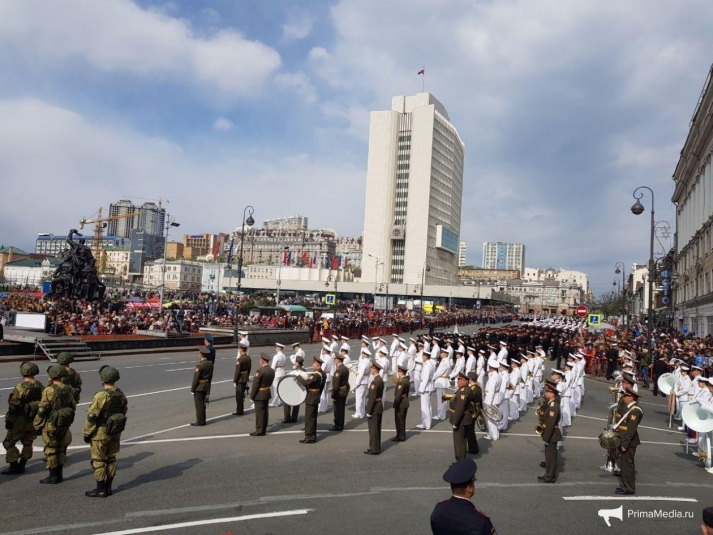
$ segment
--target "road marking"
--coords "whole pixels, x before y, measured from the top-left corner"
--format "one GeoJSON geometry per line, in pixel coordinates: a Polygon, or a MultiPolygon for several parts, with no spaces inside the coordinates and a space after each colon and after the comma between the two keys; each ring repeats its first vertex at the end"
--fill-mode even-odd
{"type": "Polygon", "coordinates": [[[166,372],[183,371],[188,370],[195,369],[195,367],[189,367],[187,368],[183,368],[175,369],[163,370],[166,372]]]}
{"type": "Polygon", "coordinates": [[[581,496],[563,497],[564,500],[569,501],[647,501],[656,501],[679,502],[690,502],[697,503],[699,501],[693,498],[673,497],[640,496],[628,496],[620,495],[618,496],[581,496]]]}
{"type": "MultiPolygon", "coordinates": [[[[185,428],[190,426],[190,424],[184,424],[179,426],[178,426],[139,436],[128,439],[121,441],[123,445],[143,438],[150,437],[179,429],[185,428]]],[[[220,419],[232,415],[232,413],[228,413],[226,414],[217,416],[206,419],[206,422],[220,419]]],[[[249,408],[244,410],[247,412],[255,409],[249,408]]]]}
{"type": "MultiPolygon", "coordinates": [[[[679,433],[678,431],[674,431],[671,429],[665,429],[639,425],[639,428],[652,430],[665,432],[670,433],[679,433]]],[[[578,415],[577,417],[596,420],[601,421],[607,421],[607,419],[603,418],[587,416],[583,415],[578,415]]]]}
{"type": "Polygon", "coordinates": [[[160,531],[164,531],[192,527],[209,525],[223,523],[253,520],[268,518],[274,518],[309,514],[313,509],[299,509],[301,510],[283,511],[276,512],[214,519],[210,519],[188,522],[163,525],[161,526],[154,526],[102,533],[96,535],[130,535],[160,531]]]}

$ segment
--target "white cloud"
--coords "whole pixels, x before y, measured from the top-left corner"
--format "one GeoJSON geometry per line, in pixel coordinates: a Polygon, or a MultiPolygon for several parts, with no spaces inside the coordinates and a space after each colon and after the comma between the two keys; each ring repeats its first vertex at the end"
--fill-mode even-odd
{"type": "MultiPolygon", "coordinates": [[[[341,162],[317,161],[308,154],[293,154],[281,147],[262,149],[247,146],[237,150],[234,144],[202,146],[191,149],[161,138],[148,136],[133,130],[89,121],[78,113],[35,99],[0,100],[0,174],[3,178],[3,199],[26,199],[30,188],[43,205],[28,218],[27,203],[7,202],[0,213],[0,225],[5,243],[31,249],[34,241],[33,232],[47,231],[59,234],[77,226],[78,221],[124,196],[151,198],[167,197],[171,200],[170,209],[187,233],[226,232],[235,227],[236,199],[240,204],[240,211],[247,203],[254,206],[256,220],[284,215],[285,203],[274,202],[276,190],[291,206],[312,207],[334,206],[334,188],[351,201],[340,206],[339,233],[360,234],[363,215],[363,169],[341,162]],[[196,210],[202,203],[209,203],[211,210],[196,210]],[[200,201],[195,195],[200,190],[200,201]]],[[[313,210],[309,215],[313,226],[336,226],[332,210],[313,210]]]]}
{"type": "Polygon", "coordinates": [[[227,131],[232,129],[234,125],[231,121],[224,117],[220,117],[215,121],[213,125],[213,129],[217,131],[227,131]]]}
{"type": "Polygon", "coordinates": [[[278,87],[285,90],[292,91],[302,98],[306,103],[311,104],[317,100],[317,94],[307,75],[302,72],[298,72],[294,73],[280,73],[275,76],[275,82],[278,87]]]}
{"type": "Polygon", "coordinates": [[[280,56],[275,50],[259,42],[245,39],[240,33],[232,30],[222,30],[208,38],[196,37],[188,22],[162,13],[142,9],[128,0],[103,0],[99,2],[84,0],[66,0],[62,2],[45,2],[41,0],[8,0],[0,3],[0,43],[41,64],[44,69],[60,68],[61,62],[80,59],[102,71],[163,78],[175,77],[190,80],[199,87],[215,89],[230,95],[242,96],[255,94],[265,81],[281,65],[280,56]]]}
{"type": "Polygon", "coordinates": [[[306,38],[312,31],[314,22],[311,16],[305,12],[298,13],[292,13],[288,15],[288,20],[282,27],[283,32],[282,39],[286,42],[290,42],[306,38]]]}
{"type": "Polygon", "coordinates": [[[325,48],[321,47],[313,47],[309,53],[309,57],[311,60],[315,60],[328,59],[330,56],[329,52],[325,48]]]}

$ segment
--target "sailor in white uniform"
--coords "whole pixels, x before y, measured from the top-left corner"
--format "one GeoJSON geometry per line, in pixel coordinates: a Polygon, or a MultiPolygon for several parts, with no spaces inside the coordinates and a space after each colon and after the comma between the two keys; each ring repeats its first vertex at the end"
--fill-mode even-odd
{"type": "Polygon", "coordinates": [[[413,395],[420,396],[420,391],[421,373],[423,365],[424,360],[423,359],[425,343],[426,342],[420,341],[417,344],[417,348],[418,350],[414,357],[415,364],[414,369],[411,374],[411,380],[413,384],[413,395]]]}
{"type": "Polygon", "coordinates": [[[431,361],[430,354],[424,351],[422,357],[423,362],[420,377],[419,393],[421,398],[421,415],[422,419],[420,424],[416,426],[419,429],[430,429],[432,422],[432,415],[431,396],[434,389],[434,383],[435,367],[431,361]]]}
{"type": "Polygon", "coordinates": [[[280,343],[275,343],[275,356],[272,358],[270,366],[274,369],[275,377],[271,387],[272,398],[270,404],[273,407],[279,407],[282,403],[277,393],[277,386],[281,378],[285,376],[286,357],[282,351],[285,346],[280,343]]]}
{"type": "Polygon", "coordinates": [[[324,345],[322,351],[320,358],[322,361],[321,370],[326,373],[325,385],[320,398],[320,402],[318,408],[318,413],[325,413],[328,409],[332,388],[332,382],[335,371],[334,355],[331,350],[331,346],[324,345]]]}
{"type": "Polygon", "coordinates": [[[502,420],[498,424],[498,428],[501,432],[507,430],[509,423],[509,412],[510,398],[512,394],[512,391],[510,387],[509,372],[509,366],[507,360],[501,361],[499,363],[499,372],[501,376],[500,396],[500,402],[498,406],[503,416],[502,420]]]}
{"type": "Polygon", "coordinates": [[[368,387],[371,364],[370,355],[372,354],[368,348],[362,348],[358,365],[356,384],[355,411],[354,418],[366,418],[365,405],[368,387]]]}
{"type": "Polygon", "coordinates": [[[499,341],[500,349],[497,356],[497,360],[500,362],[507,361],[509,353],[508,350],[508,345],[506,341],[499,341]]]}
{"type": "Polygon", "coordinates": [[[465,371],[466,375],[472,372],[476,372],[477,358],[475,355],[476,351],[474,347],[466,346],[467,356],[465,366],[465,371]]]}
{"type": "Polygon", "coordinates": [[[441,350],[441,357],[436,370],[434,383],[436,387],[436,400],[438,408],[437,415],[437,419],[442,421],[447,419],[449,402],[447,401],[442,401],[442,396],[450,386],[449,376],[452,368],[450,360],[446,349],[445,348],[441,350]]]}
{"type": "Polygon", "coordinates": [[[481,386],[481,390],[485,390],[485,375],[487,371],[487,364],[485,356],[485,351],[481,349],[478,352],[478,357],[476,363],[476,372],[478,375],[477,383],[481,386]]]}
{"type": "MultiPolygon", "coordinates": [[[[502,379],[499,373],[499,363],[495,357],[489,359],[487,363],[488,367],[488,377],[487,382],[483,391],[483,401],[484,405],[491,405],[497,407],[499,403],[500,391],[501,383],[502,379]]],[[[487,417],[488,434],[484,438],[490,440],[499,440],[499,430],[496,422],[487,417]]]]}

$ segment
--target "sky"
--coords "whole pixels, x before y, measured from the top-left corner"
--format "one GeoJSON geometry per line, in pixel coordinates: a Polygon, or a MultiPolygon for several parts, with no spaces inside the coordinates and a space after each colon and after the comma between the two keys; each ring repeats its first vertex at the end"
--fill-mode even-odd
{"type": "MultiPolygon", "coordinates": [[[[469,264],[480,265],[483,240],[525,243],[527,267],[577,269],[588,273],[596,294],[612,290],[616,262],[644,264],[648,258],[649,212],[637,217],[630,212],[633,190],[642,184],[654,189],[656,220],[675,224],[672,175],[697,101],[711,65],[713,4],[704,0],[605,0],[569,2],[550,0],[319,0],[175,0],[171,2],[116,0],[2,0],[0,8],[0,243],[32,250],[37,232],[65,233],[82,219],[122,198],[168,199],[167,211],[181,223],[181,233],[228,232],[241,224],[244,207],[253,205],[255,221],[292,214],[307,215],[312,228],[331,227],[343,236],[362,234],[370,110],[389,109],[392,95],[420,93],[423,79],[416,73],[425,67],[425,88],[443,103],[466,146],[461,239],[467,242],[469,264]]],[[[649,193],[641,201],[650,210],[649,193]]]]}

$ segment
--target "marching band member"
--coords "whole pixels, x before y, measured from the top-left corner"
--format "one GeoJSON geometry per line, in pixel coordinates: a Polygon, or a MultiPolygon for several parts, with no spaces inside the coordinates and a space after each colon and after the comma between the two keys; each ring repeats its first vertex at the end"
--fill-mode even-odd
{"type": "Polygon", "coordinates": [[[248,353],[250,348],[250,343],[248,339],[249,332],[245,331],[238,331],[239,336],[240,338],[238,342],[240,345],[240,342],[245,342],[244,348],[245,346],[248,353]]]}
{"type": "Polygon", "coordinates": [[[430,356],[431,349],[430,338],[428,335],[423,335],[424,347],[424,352],[428,352],[430,356]]]}
{"type": "MultiPolygon", "coordinates": [[[[497,406],[500,401],[500,388],[502,379],[498,371],[499,367],[498,362],[494,356],[488,360],[488,379],[483,393],[484,397],[484,405],[490,405],[497,406]]],[[[499,439],[499,432],[497,423],[490,418],[487,418],[488,432],[485,438],[494,441],[499,439]]]]}
{"type": "Polygon", "coordinates": [[[375,361],[379,363],[379,375],[385,383],[386,382],[389,366],[389,351],[386,346],[382,346],[376,354],[375,357],[375,361]]]}
{"type": "Polygon", "coordinates": [[[274,380],[271,386],[272,398],[269,406],[277,407],[281,405],[282,403],[277,393],[277,386],[280,382],[281,378],[285,376],[285,372],[284,368],[287,360],[282,350],[286,347],[280,343],[275,343],[275,355],[272,359],[271,366],[274,371],[274,380]]]}
{"type": "Polygon", "coordinates": [[[396,373],[396,368],[400,367],[404,367],[408,370],[409,359],[409,355],[407,351],[407,347],[405,343],[401,342],[399,347],[399,351],[396,358],[396,366],[394,369],[394,373],[396,373]]]}
{"type": "MultiPolygon", "coordinates": [[[[708,391],[706,387],[701,388],[700,382],[701,378],[702,368],[694,365],[690,367],[691,381],[691,385],[688,392],[688,403],[694,402],[701,389],[708,391]]],[[[697,440],[692,437],[693,433],[691,429],[684,425],[684,428],[687,434],[687,439],[689,444],[696,444],[697,440]]]]}
{"type": "Polygon", "coordinates": [[[503,361],[507,362],[508,355],[507,342],[501,340],[499,343],[500,347],[500,350],[497,356],[498,361],[503,362],[503,361]]]}
{"type": "Polygon", "coordinates": [[[477,360],[475,353],[475,348],[468,346],[466,349],[468,357],[467,357],[465,365],[465,371],[466,375],[476,370],[477,360]]]}
{"type": "Polygon", "coordinates": [[[484,390],[485,384],[485,375],[487,370],[486,367],[485,351],[481,349],[478,352],[478,358],[476,364],[476,372],[478,377],[477,381],[481,389],[484,390]]]}
{"type": "Polygon", "coordinates": [[[574,356],[578,358],[578,362],[576,362],[579,368],[578,373],[578,377],[577,388],[579,392],[580,406],[576,408],[580,408],[584,398],[585,391],[584,384],[584,380],[586,364],[586,356],[581,352],[574,356]]]}
{"type": "Polygon", "coordinates": [[[394,393],[394,399],[393,404],[396,432],[396,436],[390,440],[396,442],[401,442],[406,440],[406,421],[409,405],[409,400],[410,382],[407,374],[409,369],[400,366],[397,368],[398,380],[394,393]]]}
{"type": "Polygon", "coordinates": [[[416,355],[418,351],[416,343],[416,340],[413,338],[409,338],[409,342],[408,349],[407,351],[409,355],[413,355],[414,356],[416,355]]]}
{"type": "Polygon", "coordinates": [[[565,379],[569,387],[570,399],[569,397],[570,407],[571,418],[576,417],[576,402],[575,398],[577,394],[576,385],[577,381],[576,368],[574,361],[574,355],[570,354],[569,355],[564,367],[565,375],[565,379]]]}
{"type": "MultiPolygon", "coordinates": [[[[565,372],[553,368],[551,372],[551,378],[557,385],[557,390],[560,394],[561,400],[561,409],[560,424],[562,435],[564,436],[564,432],[567,427],[571,426],[571,416],[569,410],[569,399],[565,400],[565,395],[569,396],[569,390],[565,378],[565,372]]],[[[558,441],[557,447],[560,447],[562,440],[558,441]]]]}
{"type": "Polygon", "coordinates": [[[437,419],[442,421],[447,419],[448,401],[442,401],[442,396],[450,386],[449,375],[451,371],[451,363],[448,357],[447,348],[442,348],[440,354],[440,361],[435,373],[436,399],[438,409],[437,412],[437,419]]]}
{"type": "Polygon", "coordinates": [[[441,350],[439,346],[440,339],[434,336],[433,338],[432,336],[433,343],[431,347],[431,354],[430,352],[432,362],[434,362],[434,363],[438,362],[440,358],[441,350]]]}
{"type": "Polygon", "coordinates": [[[527,396],[530,389],[533,378],[529,376],[530,356],[529,351],[521,354],[520,367],[521,383],[519,397],[519,406],[518,408],[520,412],[526,412],[528,409],[527,396]]]}
{"type": "Polygon", "coordinates": [[[545,444],[545,464],[546,472],[544,476],[539,476],[538,481],[546,483],[555,483],[558,476],[558,464],[557,453],[558,445],[562,439],[562,435],[559,426],[561,415],[559,399],[559,390],[556,383],[548,380],[545,385],[545,391],[546,403],[542,420],[542,424],[543,430],[541,438],[545,444]]]}
{"type": "MultiPolygon", "coordinates": [[[[284,418],[280,423],[286,424],[293,423],[297,423],[298,417],[299,417],[300,405],[291,406],[284,403],[284,418]]],[[[294,355],[290,357],[293,363],[293,370],[300,371],[304,370],[304,357],[299,355],[294,355]]]]}
{"type": "Polygon", "coordinates": [[[366,415],[365,408],[366,397],[369,379],[370,369],[370,359],[371,353],[368,348],[362,348],[358,365],[356,384],[355,411],[353,418],[365,418],[366,415]]]}
{"type": "MultiPolygon", "coordinates": [[[[342,340],[342,344],[339,348],[340,351],[346,349],[347,353],[349,353],[350,349],[350,347],[348,343],[349,339],[347,336],[341,336],[340,339],[342,340]]],[[[336,351],[334,354],[337,355],[336,351]]]]}
{"type": "Polygon", "coordinates": [[[336,334],[331,336],[332,340],[330,346],[330,353],[333,355],[338,353],[339,347],[339,338],[336,334]]]}
{"type": "MultiPolygon", "coordinates": [[[[397,365],[396,362],[398,354],[400,350],[400,340],[399,335],[395,333],[391,335],[393,337],[389,352],[388,354],[392,361],[391,367],[395,370],[397,365]]],[[[388,373],[388,365],[386,370],[381,370],[379,374],[385,381],[385,377],[388,373]]]]}
{"type": "Polygon", "coordinates": [[[330,396],[332,388],[333,375],[335,367],[334,362],[334,357],[331,350],[334,344],[330,346],[323,346],[320,358],[322,362],[320,368],[323,373],[325,383],[320,393],[320,399],[318,409],[318,413],[325,413],[328,409],[330,396]]]}
{"type": "Polygon", "coordinates": [[[381,444],[381,433],[383,410],[383,403],[384,383],[381,377],[381,372],[379,363],[375,362],[371,364],[371,371],[372,379],[368,394],[366,408],[368,421],[369,439],[369,448],[363,453],[373,455],[379,455],[381,444]]]}
{"type": "Polygon", "coordinates": [[[301,349],[301,346],[299,342],[295,342],[297,343],[292,344],[292,349],[293,347],[294,354],[290,356],[290,360],[293,365],[295,365],[296,359],[297,357],[301,357],[304,359],[306,355],[305,354],[304,350],[301,349]]]}
{"type": "Polygon", "coordinates": [[[545,367],[546,354],[542,346],[537,346],[534,358],[534,365],[532,386],[533,400],[540,397],[542,394],[543,382],[543,378],[545,367]]]}
{"type": "Polygon", "coordinates": [[[510,400],[512,393],[509,377],[509,366],[506,359],[499,361],[499,372],[501,376],[500,396],[500,402],[498,406],[503,416],[501,420],[498,424],[499,431],[506,431],[509,424],[510,400]]]}
{"type": "Polygon", "coordinates": [[[456,380],[461,373],[465,374],[465,362],[463,353],[459,350],[455,353],[456,357],[456,361],[452,371],[449,375],[449,381],[456,380]]]}
{"type": "MultiPolygon", "coordinates": [[[[696,399],[703,409],[713,414],[713,378],[700,378],[701,389],[696,399]]],[[[711,445],[713,442],[713,431],[705,433],[697,433],[698,439],[698,447],[699,451],[705,451],[707,456],[707,460],[704,466],[710,466],[711,460],[711,445]]],[[[705,469],[709,473],[713,474],[713,466],[705,469]]]]}
{"type": "Polygon", "coordinates": [[[520,361],[516,358],[512,357],[511,361],[510,384],[512,390],[510,408],[509,420],[514,421],[519,420],[520,393],[522,384],[521,379],[520,361]]]}
{"type": "Polygon", "coordinates": [[[450,361],[452,366],[454,362],[454,354],[453,341],[449,339],[447,340],[446,341],[446,346],[445,350],[447,351],[449,361],[450,361]]]}
{"type": "Polygon", "coordinates": [[[421,396],[421,409],[422,423],[416,426],[419,429],[430,429],[432,421],[431,397],[434,387],[435,366],[431,359],[430,354],[425,351],[422,354],[423,363],[420,375],[420,387],[419,392],[421,396]]]}
{"type": "MultiPolygon", "coordinates": [[[[691,379],[689,376],[689,367],[681,364],[680,369],[681,377],[674,388],[673,392],[676,397],[676,414],[674,414],[674,420],[681,420],[681,415],[683,407],[688,403],[688,394],[691,384],[691,379]]],[[[678,427],[679,431],[684,431],[684,426],[678,427]]]]}
{"type": "Polygon", "coordinates": [[[473,424],[469,427],[467,439],[468,453],[471,454],[479,454],[479,448],[475,431],[476,420],[483,410],[483,392],[478,382],[478,377],[476,372],[471,372],[468,374],[469,382],[469,386],[473,393],[474,399],[472,415],[473,424]]]}
{"type": "Polygon", "coordinates": [[[421,371],[423,364],[423,356],[424,352],[425,342],[419,341],[417,345],[418,350],[414,358],[415,364],[414,370],[411,374],[411,378],[413,383],[413,390],[414,394],[418,396],[420,392],[421,371]]]}

